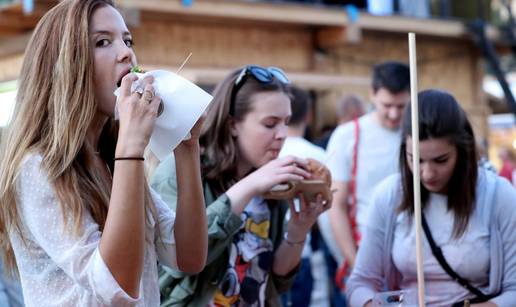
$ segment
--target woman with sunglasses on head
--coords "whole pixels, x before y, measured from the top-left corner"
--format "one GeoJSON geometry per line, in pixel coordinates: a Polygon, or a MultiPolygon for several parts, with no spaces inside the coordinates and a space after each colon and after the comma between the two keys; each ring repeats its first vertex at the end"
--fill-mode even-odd
{"type": "MultiPolygon", "coordinates": [[[[286,136],[291,110],[287,78],[280,69],[271,67],[248,66],[230,73],[217,87],[200,137],[202,151],[201,164],[207,210],[209,237],[208,260],[206,268],[198,275],[187,275],[165,267],[161,278],[162,306],[282,306],[278,294],[287,290],[292,283],[299,264],[305,238],[320,213],[327,209],[330,202],[318,195],[316,202],[308,203],[301,198],[299,211],[294,210],[291,203],[291,216],[285,226],[285,215],[289,206],[285,201],[264,200],[261,196],[275,185],[289,181],[298,181],[309,177],[307,170],[307,161],[293,157],[277,158],[286,136]]],[[[170,177],[173,162],[171,158],[161,163],[154,175],[152,185],[170,205],[174,206],[176,194],[175,179],[170,177]]]]}
{"type": "MultiPolygon", "coordinates": [[[[438,90],[426,90],[419,94],[419,123],[421,195],[423,226],[423,264],[425,283],[426,306],[465,306],[468,300],[472,306],[510,307],[516,304],[516,192],[507,181],[503,180],[477,163],[476,144],[472,128],[464,112],[452,95],[438,90]]],[[[373,306],[372,300],[377,292],[397,290],[417,290],[413,188],[412,161],[411,113],[410,106],[404,114],[402,126],[402,141],[400,149],[400,174],[389,177],[377,187],[373,197],[373,207],[352,274],[347,284],[347,297],[352,307],[373,306]]]]}
{"type": "Polygon", "coordinates": [[[159,306],[159,295],[157,261],[184,271],[199,272],[204,266],[207,250],[207,232],[200,174],[198,134],[199,126],[193,130],[191,139],[179,145],[175,150],[180,197],[175,215],[154,191],[150,190],[144,175],[143,153],[154,127],[160,100],[154,92],[151,79],[142,80],[146,87],[131,93],[131,85],[138,77],[128,72],[136,63],[131,36],[122,17],[109,0],[65,0],[54,6],[39,22],[29,43],[21,72],[15,113],[3,141],[0,170],[0,248],[9,268],[19,272],[26,306],[159,306]],[[121,96],[118,101],[120,121],[113,121],[116,98],[113,93],[121,79],[121,96]]]}

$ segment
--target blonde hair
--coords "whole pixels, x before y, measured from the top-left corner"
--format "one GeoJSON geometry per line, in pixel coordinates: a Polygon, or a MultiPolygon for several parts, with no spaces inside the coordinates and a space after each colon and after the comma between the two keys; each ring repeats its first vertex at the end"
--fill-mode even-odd
{"type": "MultiPolygon", "coordinates": [[[[113,6],[112,0],[67,0],[60,3],[44,15],[38,24],[27,47],[19,82],[19,87],[13,119],[2,139],[0,175],[0,250],[3,254],[7,269],[13,272],[16,268],[14,256],[9,237],[9,231],[14,229],[21,234],[19,216],[16,203],[16,181],[23,158],[29,153],[33,152],[43,156],[42,166],[56,194],[66,223],[65,215],[70,213],[74,227],[74,233],[79,235],[82,216],[87,210],[102,230],[106,220],[110,195],[111,183],[94,167],[93,144],[87,143],[86,134],[97,111],[97,104],[94,97],[93,47],[89,35],[89,23],[95,10],[108,5],[113,6]]],[[[114,146],[111,146],[111,153],[102,153],[103,158],[113,154],[114,146]]],[[[116,143],[116,138],[111,136],[107,142],[116,143]]],[[[147,192],[146,205],[149,201],[149,196],[147,192]]]]}

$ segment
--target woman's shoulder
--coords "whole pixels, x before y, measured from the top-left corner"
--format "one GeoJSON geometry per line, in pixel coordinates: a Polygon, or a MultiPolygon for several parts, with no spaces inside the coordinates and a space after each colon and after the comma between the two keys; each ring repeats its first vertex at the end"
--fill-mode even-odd
{"type": "Polygon", "coordinates": [[[503,213],[508,212],[516,212],[516,190],[509,181],[505,178],[499,176],[495,176],[496,183],[496,187],[494,197],[494,201],[498,206],[498,211],[503,213]]]}
{"type": "Polygon", "coordinates": [[[26,153],[22,159],[22,161],[20,164],[20,168],[36,167],[40,167],[41,164],[43,160],[43,156],[39,153],[34,151],[31,151],[26,153]]]}
{"type": "Polygon", "coordinates": [[[376,186],[374,190],[374,197],[378,196],[383,198],[387,197],[389,199],[396,197],[401,195],[402,189],[402,179],[400,173],[396,173],[387,177],[381,181],[376,186]]]}
{"type": "Polygon", "coordinates": [[[476,197],[477,209],[482,216],[488,216],[497,220],[505,220],[514,219],[516,222],[516,189],[511,185],[509,181],[504,178],[499,176],[495,173],[479,168],[479,174],[477,182],[477,193],[476,197]]]}
{"type": "Polygon", "coordinates": [[[23,158],[19,166],[18,171],[18,179],[23,181],[31,178],[36,179],[43,179],[47,180],[47,176],[43,170],[43,157],[40,153],[34,152],[28,152],[23,158]]]}
{"type": "Polygon", "coordinates": [[[401,176],[398,174],[394,174],[387,177],[374,187],[374,191],[372,195],[372,203],[371,201],[372,209],[370,212],[374,212],[378,219],[382,219],[386,218],[396,211],[395,209],[398,207],[401,201],[402,190],[401,183],[401,176]]]}

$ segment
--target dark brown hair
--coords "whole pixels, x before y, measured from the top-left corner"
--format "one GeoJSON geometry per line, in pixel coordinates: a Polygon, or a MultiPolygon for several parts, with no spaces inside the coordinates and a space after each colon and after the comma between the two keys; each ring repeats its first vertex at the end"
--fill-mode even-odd
{"type": "MultiPolygon", "coordinates": [[[[474,210],[474,203],[476,195],[476,187],[478,172],[475,136],[471,126],[464,111],[451,94],[438,90],[433,89],[420,92],[418,96],[419,116],[419,140],[426,140],[438,138],[444,138],[457,148],[457,158],[453,173],[447,185],[448,209],[454,213],[454,222],[453,235],[456,239],[463,234],[467,227],[471,215],[474,210]]],[[[403,117],[402,128],[402,138],[399,159],[403,190],[403,200],[398,211],[407,211],[412,215],[414,211],[413,186],[413,177],[406,158],[406,139],[411,136],[411,107],[408,106],[403,117]]],[[[429,197],[429,191],[421,184],[421,202],[424,209],[429,197]]]]}
{"type": "Polygon", "coordinates": [[[201,165],[202,174],[214,191],[215,194],[220,195],[238,180],[236,167],[238,156],[237,143],[231,132],[232,123],[243,121],[248,113],[253,110],[253,102],[252,98],[254,94],[262,92],[273,92],[278,91],[288,94],[288,86],[273,78],[271,82],[264,83],[260,82],[250,75],[245,78],[242,85],[234,95],[235,99],[231,101],[232,92],[235,86],[235,81],[240,73],[245,67],[236,70],[231,73],[222,81],[217,86],[214,91],[213,99],[209,109],[201,132],[200,143],[203,151],[201,165]],[[229,113],[230,107],[233,102],[233,117],[229,113]]]}

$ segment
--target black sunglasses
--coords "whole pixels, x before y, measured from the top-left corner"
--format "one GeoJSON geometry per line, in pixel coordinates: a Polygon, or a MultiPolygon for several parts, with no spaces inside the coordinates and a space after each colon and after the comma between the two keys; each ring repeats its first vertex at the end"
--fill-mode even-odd
{"type": "Polygon", "coordinates": [[[275,67],[269,67],[265,68],[260,66],[254,65],[249,65],[242,69],[242,70],[236,79],[233,87],[230,99],[230,108],[229,113],[232,117],[234,114],[234,101],[238,90],[242,87],[245,82],[246,78],[250,75],[254,77],[255,79],[261,83],[266,84],[273,82],[273,80],[277,80],[283,84],[288,84],[290,83],[283,70],[279,68],[275,67]]]}

